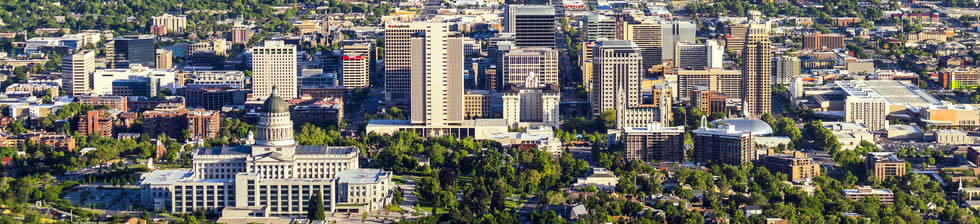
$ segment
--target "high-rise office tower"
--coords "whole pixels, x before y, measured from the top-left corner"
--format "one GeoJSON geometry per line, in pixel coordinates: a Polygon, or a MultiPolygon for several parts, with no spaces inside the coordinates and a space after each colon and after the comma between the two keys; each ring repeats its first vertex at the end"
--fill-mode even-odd
{"type": "Polygon", "coordinates": [[[512,50],[503,55],[503,85],[514,85],[520,87],[533,87],[524,85],[527,78],[532,75],[538,79],[537,82],[542,85],[559,84],[558,79],[558,52],[554,49],[542,47],[530,47],[528,48],[520,48],[512,50]]]}
{"type": "Polygon", "coordinates": [[[277,95],[286,99],[292,99],[297,97],[297,57],[296,46],[286,44],[282,41],[270,40],[264,42],[263,46],[252,48],[253,92],[253,99],[263,100],[269,96],[274,90],[277,95]]]}
{"type": "Polygon", "coordinates": [[[641,49],[642,55],[642,69],[644,72],[654,66],[662,63],[663,40],[662,25],[660,21],[651,18],[639,21],[639,23],[630,23],[625,25],[624,35],[624,39],[632,41],[641,49]]]}
{"type": "Polygon", "coordinates": [[[700,69],[723,68],[722,59],[724,50],[715,40],[708,40],[707,42],[698,44],[692,43],[676,43],[674,50],[674,64],[676,68],[695,69],[700,69]]]}
{"type": "Polygon", "coordinates": [[[583,16],[582,21],[582,26],[581,30],[583,31],[585,42],[598,40],[599,39],[616,39],[617,30],[616,27],[616,22],[615,18],[603,15],[593,14],[583,16]]]}
{"type": "Polygon", "coordinates": [[[597,43],[593,53],[594,57],[593,62],[593,76],[592,105],[593,113],[597,115],[606,110],[621,108],[634,108],[640,105],[641,99],[640,91],[641,65],[641,50],[637,45],[630,41],[620,40],[605,40],[597,43]]]}
{"type": "Polygon", "coordinates": [[[360,87],[368,87],[370,84],[370,77],[373,72],[372,66],[374,61],[373,41],[367,41],[345,40],[343,43],[343,48],[340,62],[341,70],[340,76],[342,85],[349,89],[360,87]]]}
{"type": "Polygon", "coordinates": [[[675,44],[683,42],[691,43],[695,43],[696,27],[691,21],[668,21],[663,23],[662,28],[663,29],[662,34],[663,38],[662,61],[674,61],[674,48],[675,44]]]}
{"type": "Polygon", "coordinates": [[[367,87],[369,83],[369,74],[368,57],[367,55],[354,52],[346,52],[341,58],[342,63],[341,78],[341,82],[344,87],[348,89],[352,89],[360,87],[367,87]]]}
{"type": "Polygon", "coordinates": [[[442,126],[461,123],[463,119],[464,106],[463,49],[463,39],[455,34],[450,34],[448,25],[443,23],[425,23],[425,31],[414,34],[410,39],[411,63],[411,114],[410,119],[412,124],[431,126],[442,126]]]}
{"type": "Polygon", "coordinates": [[[771,87],[772,71],[771,64],[772,60],[771,43],[769,37],[769,24],[765,23],[750,24],[747,33],[747,39],[742,52],[742,91],[743,107],[747,117],[757,118],[762,116],[763,114],[771,112],[771,87]]]}
{"type": "Polygon", "coordinates": [[[555,33],[556,31],[555,8],[549,5],[508,5],[506,13],[506,17],[505,32],[514,33],[516,40],[517,47],[555,47],[555,33]]]}
{"type": "Polygon", "coordinates": [[[778,84],[789,84],[794,78],[799,76],[801,71],[801,61],[798,57],[788,56],[781,56],[779,57],[773,58],[773,73],[775,77],[775,82],[778,84]]]}
{"type": "Polygon", "coordinates": [[[419,53],[411,51],[410,41],[413,34],[426,31],[428,23],[416,22],[418,23],[387,23],[384,30],[385,46],[384,50],[385,88],[385,99],[390,104],[406,106],[410,103],[411,75],[412,57],[419,53]]]}
{"type": "Polygon", "coordinates": [[[106,46],[106,66],[109,68],[128,68],[133,64],[140,64],[146,67],[155,67],[155,37],[152,35],[140,35],[136,36],[127,36],[118,38],[110,39],[106,46]]]}
{"type": "Polygon", "coordinates": [[[83,50],[62,58],[62,79],[63,85],[68,95],[73,96],[84,95],[89,94],[92,87],[91,80],[91,76],[95,71],[95,51],[89,50],[83,50]]]}

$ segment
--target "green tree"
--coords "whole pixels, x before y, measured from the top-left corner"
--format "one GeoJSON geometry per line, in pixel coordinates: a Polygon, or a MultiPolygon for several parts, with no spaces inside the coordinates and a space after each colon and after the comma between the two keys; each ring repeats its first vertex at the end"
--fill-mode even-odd
{"type": "Polygon", "coordinates": [[[324,205],[321,193],[318,191],[316,191],[313,196],[310,200],[310,206],[308,210],[307,218],[311,220],[325,220],[325,212],[324,205]]]}

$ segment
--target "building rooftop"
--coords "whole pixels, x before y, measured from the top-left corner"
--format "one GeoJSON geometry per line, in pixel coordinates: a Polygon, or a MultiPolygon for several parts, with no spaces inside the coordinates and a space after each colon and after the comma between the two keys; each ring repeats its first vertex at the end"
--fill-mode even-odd
{"type": "Polygon", "coordinates": [[[378,183],[379,179],[387,175],[391,174],[380,169],[351,169],[337,174],[338,179],[339,177],[339,182],[344,183],[378,183]]]}
{"type": "Polygon", "coordinates": [[[937,105],[942,102],[936,99],[920,88],[912,84],[894,80],[848,80],[844,81],[838,81],[833,84],[840,88],[849,96],[867,96],[881,98],[885,99],[890,104],[903,104],[909,106],[921,107],[931,105],[937,105]]]}
{"type": "Polygon", "coordinates": [[[221,147],[214,147],[200,148],[196,150],[196,155],[249,155],[251,151],[251,146],[223,146],[221,147]]]}
{"type": "Polygon", "coordinates": [[[666,127],[658,122],[654,122],[656,123],[651,123],[641,127],[627,127],[622,130],[626,133],[636,133],[657,132],[684,132],[684,126],[670,127],[666,127]]]}
{"type": "Polygon", "coordinates": [[[296,149],[296,154],[305,154],[309,155],[314,154],[321,154],[340,155],[354,153],[358,151],[356,147],[350,146],[336,147],[316,145],[298,145],[296,149]]]}
{"type": "Polygon", "coordinates": [[[149,184],[153,185],[160,184],[171,184],[181,179],[191,178],[192,174],[190,169],[174,169],[170,170],[158,170],[141,175],[141,185],[149,184]]]}
{"type": "Polygon", "coordinates": [[[871,152],[867,154],[869,155],[867,156],[874,158],[876,162],[877,161],[882,162],[880,161],[891,162],[896,162],[903,161],[897,157],[893,152],[871,152]]]}
{"type": "Polygon", "coordinates": [[[869,186],[863,186],[855,189],[844,189],[843,192],[845,194],[892,194],[892,192],[888,189],[874,189],[869,186]]]}
{"type": "Polygon", "coordinates": [[[633,41],[625,40],[602,40],[597,43],[598,46],[607,48],[612,47],[633,48],[638,48],[638,44],[637,46],[633,41]]]}
{"type": "Polygon", "coordinates": [[[554,7],[547,5],[513,5],[509,7],[511,7],[512,11],[511,13],[515,13],[517,15],[554,15],[555,11],[554,7]]]}

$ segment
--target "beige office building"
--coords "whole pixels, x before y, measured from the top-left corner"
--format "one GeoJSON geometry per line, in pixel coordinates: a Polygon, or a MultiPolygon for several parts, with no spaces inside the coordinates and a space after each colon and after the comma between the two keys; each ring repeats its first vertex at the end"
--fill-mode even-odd
{"type": "Polygon", "coordinates": [[[771,65],[772,61],[772,54],[771,43],[769,37],[769,24],[764,23],[760,24],[750,24],[747,33],[747,38],[745,46],[742,52],[743,59],[742,74],[742,91],[743,107],[747,117],[754,118],[760,117],[764,114],[771,112],[772,69],[771,65]]]}
{"type": "Polygon", "coordinates": [[[701,85],[708,86],[706,90],[724,94],[729,99],[734,98],[741,99],[742,94],[741,83],[742,76],[740,71],[736,70],[718,69],[701,69],[695,70],[677,69],[678,85],[678,97],[682,100],[692,100],[691,92],[697,90],[695,86],[701,85]]]}
{"type": "Polygon", "coordinates": [[[419,56],[418,52],[412,51],[410,42],[413,34],[429,30],[431,26],[438,26],[441,24],[433,23],[416,22],[410,23],[391,22],[384,25],[384,46],[385,98],[388,104],[407,105],[410,103],[410,94],[412,87],[412,75],[411,70],[413,66],[413,56],[419,56]]]}
{"type": "Polygon", "coordinates": [[[889,112],[888,108],[888,104],[885,99],[865,96],[848,96],[845,100],[845,122],[861,123],[871,131],[878,131],[887,130],[889,121],[886,118],[889,112]]]}
{"type": "Polygon", "coordinates": [[[95,71],[95,51],[89,50],[82,50],[62,59],[63,88],[65,88],[67,95],[72,96],[86,95],[90,93],[92,88],[92,76],[95,71]]]}
{"type": "Polygon", "coordinates": [[[635,23],[627,23],[625,26],[624,35],[624,39],[632,41],[641,49],[642,61],[642,71],[644,72],[654,66],[662,63],[663,51],[663,28],[660,21],[653,19],[645,19],[635,23]]]}
{"type": "Polygon", "coordinates": [[[500,96],[495,95],[487,90],[468,90],[464,96],[464,119],[489,118],[492,116],[493,112],[491,107],[493,99],[500,96]]]}
{"type": "Polygon", "coordinates": [[[410,52],[416,55],[410,58],[411,92],[411,113],[410,120],[412,124],[430,126],[443,126],[453,124],[460,124],[463,120],[464,95],[463,78],[463,39],[455,34],[450,33],[448,24],[438,23],[428,23],[424,32],[413,35],[410,39],[410,52]]]}
{"type": "Polygon", "coordinates": [[[270,40],[264,42],[263,46],[252,48],[253,92],[253,99],[266,99],[272,92],[274,87],[277,94],[282,97],[288,99],[292,99],[297,98],[297,57],[296,46],[292,45],[287,45],[282,41],[270,40]]]}
{"type": "Polygon", "coordinates": [[[641,67],[642,62],[641,49],[631,41],[619,40],[605,40],[597,43],[594,52],[593,71],[593,84],[591,104],[592,104],[593,114],[597,115],[607,110],[615,110],[619,108],[636,108],[641,104],[640,85],[640,79],[642,75],[641,67]]]}
{"type": "Polygon", "coordinates": [[[156,68],[161,69],[168,69],[172,67],[173,51],[165,49],[156,49],[156,68]]]}
{"type": "Polygon", "coordinates": [[[533,74],[538,78],[538,83],[545,85],[559,85],[558,76],[558,52],[554,49],[543,47],[528,47],[515,49],[508,52],[503,55],[503,86],[512,85],[520,87],[531,87],[524,85],[527,78],[533,74]]]}

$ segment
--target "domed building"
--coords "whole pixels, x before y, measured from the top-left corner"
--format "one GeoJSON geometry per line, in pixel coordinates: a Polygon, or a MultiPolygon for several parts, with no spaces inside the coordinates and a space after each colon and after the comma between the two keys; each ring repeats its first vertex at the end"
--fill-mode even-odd
{"type": "Polygon", "coordinates": [[[311,197],[318,194],[322,196],[326,212],[364,212],[382,209],[392,201],[392,172],[378,169],[360,169],[358,162],[358,148],[349,146],[325,146],[297,145],[294,138],[288,102],[274,93],[263,102],[255,136],[255,144],[248,146],[230,146],[199,148],[192,153],[192,169],[160,170],[144,174],[141,182],[142,198],[144,209],[163,210],[174,213],[188,213],[200,210],[221,214],[222,219],[228,218],[238,220],[256,218],[258,222],[270,217],[306,217],[311,197]]]}
{"type": "Polygon", "coordinates": [[[734,126],[735,131],[744,132],[751,132],[753,136],[768,136],[774,133],[773,129],[765,122],[761,120],[755,119],[718,119],[720,120],[711,121],[712,125],[718,126],[720,122],[726,124],[730,126],[734,126]]]}

